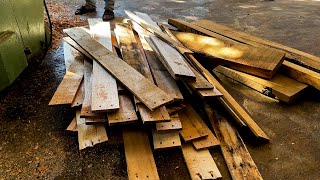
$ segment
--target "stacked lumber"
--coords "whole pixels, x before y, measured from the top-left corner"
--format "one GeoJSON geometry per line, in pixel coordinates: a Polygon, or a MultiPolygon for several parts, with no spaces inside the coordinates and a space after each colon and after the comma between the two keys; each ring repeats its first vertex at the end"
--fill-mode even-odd
{"type": "Polygon", "coordinates": [[[100,19],[88,19],[89,27],[77,27],[65,29],[64,50],[66,73],[48,105],[69,105],[75,109],[75,117],[67,128],[68,131],[77,132],[80,150],[108,141],[108,131],[115,126],[122,127],[122,133],[129,179],[160,179],[152,151],[180,148],[192,179],[218,179],[223,178],[209,150],[220,147],[231,175],[235,179],[262,179],[261,175],[245,145],[240,135],[235,128],[216,107],[221,106],[227,110],[241,127],[246,127],[255,138],[268,142],[269,137],[243,107],[239,105],[217,79],[222,74],[228,76],[269,96],[273,96],[285,102],[291,102],[309,85],[319,89],[319,73],[288,61],[287,48],[281,49],[262,44],[252,40],[253,44],[246,38],[231,37],[230,30],[217,25],[220,29],[215,29],[213,25],[202,29],[200,25],[202,21],[190,23],[179,20],[169,19],[169,23],[185,32],[171,31],[166,24],[158,26],[148,15],[140,12],[125,11],[129,18],[111,27],[109,22],[104,22],[100,19]],[[202,62],[217,65],[212,73],[204,67],[202,62]],[[202,58],[198,62],[198,53],[202,58]]]}

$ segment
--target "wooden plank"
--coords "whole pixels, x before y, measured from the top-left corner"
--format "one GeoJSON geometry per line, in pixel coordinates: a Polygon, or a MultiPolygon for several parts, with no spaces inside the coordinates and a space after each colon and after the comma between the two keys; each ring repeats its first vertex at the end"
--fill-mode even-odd
{"type": "Polygon", "coordinates": [[[78,110],[76,115],[77,119],[78,134],[79,148],[80,150],[84,149],[88,147],[92,147],[97,144],[108,141],[108,139],[105,127],[103,126],[105,125],[86,125],[85,122],[85,118],[81,118],[80,116],[80,112],[78,110]]]}
{"type": "Polygon", "coordinates": [[[83,78],[78,89],[74,98],[71,104],[71,107],[76,107],[82,105],[84,100],[84,78],[83,78]]]}
{"type": "Polygon", "coordinates": [[[194,123],[191,118],[194,118],[189,116],[184,112],[186,111],[180,112],[178,112],[179,117],[182,124],[182,130],[180,130],[180,134],[184,140],[186,142],[193,141],[199,139],[204,138],[208,136],[207,131],[202,128],[201,124],[197,123],[194,124],[194,123]]]}
{"type": "Polygon", "coordinates": [[[188,48],[195,52],[200,53],[206,56],[205,60],[209,63],[216,64],[227,65],[234,69],[235,69],[251,74],[261,77],[271,79],[276,72],[280,66],[284,59],[285,55],[282,51],[276,50],[270,48],[262,47],[256,47],[236,42],[233,43],[225,41],[212,37],[206,36],[185,32],[174,32],[174,35],[188,48]]]}
{"type": "Polygon", "coordinates": [[[298,81],[309,85],[314,87],[319,90],[320,90],[320,73],[315,72],[306,68],[300,66],[287,61],[284,61],[280,69],[281,72],[286,75],[298,81]]]}
{"type": "Polygon", "coordinates": [[[153,140],[153,146],[155,150],[169,149],[174,148],[181,147],[181,143],[179,135],[179,131],[178,130],[168,131],[164,131],[160,132],[155,130],[152,132],[153,140]]]}
{"type": "Polygon", "coordinates": [[[191,70],[192,70],[196,77],[196,80],[194,81],[187,81],[187,82],[190,86],[191,87],[195,90],[201,89],[202,90],[207,90],[214,89],[214,85],[213,87],[201,74],[192,67],[189,66],[191,70]]]}
{"type": "Polygon", "coordinates": [[[156,130],[159,131],[177,130],[181,130],[182,129],[182,125],[180,119],[179,120],[179,116],[177,113],[175,114],[170,115],[170,119],[172,119],[168,122],[164,122],[156,123],[156,130]]]}
{"type": "Polygon", "coordinates": [[[119,58],[94,40],[83,30],[80,28],[71,28],[64,31],[74,40],[85,50],[90,54],[111,74],[125,86],[140,100],[151,110],[166,104],[174,100],[153,84],[147,79],[133,68],[119,58]]]}
{"type": "Polygon", "coordinates": [[[85,124],[88,125],[107,125],[108,123],[108,122],[107,118],[103,118],[97,117],[99,118],[92,117],[88,117],[90,118],[85,118],[85,124]]]}
{"type": "Polygon", "coordinates": [[[120,93],[119,97],[120,109],[115,112],[113,112],[107,113],[108,121],[109,125],[124,124],[130,123],[138,121],[138,118],[134,108],[134,106],[132,102],[128,96],[126,95],[121,95],[120,93]]]}
{"type": "Polygon", "coordinates": [[[95,59],[81,47],[73,40],[69,37],[65,37],[64,36],[63,41],[67,43],[75,49],[77,50],[82,54],[88,58],[92,60],[95,59]]]}
{"type": "Polygon", "coordinates": [[[53,105],[70,104],[72,103],[74,99],[81,82],[83,78],[83,57],[81,56],[76,56],[75,58],[60,84],[54,94],[50,102],[49,101],[49,105],[53,105]]]}
{"type": "Polygon", "coordinates": [[[184,144],[181,149],[185,160],[192,180],[202,180],[207,179],[205,180],[214,179],[221,179],[222,177],[220,172],[217,166],[210,153],[208,149],[200,150],[198,151],[194,149],[192,145],[188,144],[184,144]]]}
{"type": "Polygon", "coordinates": [[[78,131],[77,126],[77,121],[76,117],[74,117],[70,124],[68,126],[66,130],[69,131],[73,132],[77,132],[78,131]]]}
{"type": "Polygon", "coordinates": [[[136,130],[124,129],[123,132],[123,137],[126,160],[128,176],[129,180],[136,179],[136,180],[145,179],[159,180],[159,176],[157,170],[155,162],[149,141],[148,135],[145,131],[141,130],[136,130]]]}
{"type": "Polygon", "coordinates": [[[66,73],[70,67],[71,63],[73,62],[75,58],[78,54],[79,52],[74,48],[72,46],[65,42],[63,42],[64,57],[65,65],[66,73]]]}
{"type": "Polygon", "coordinates": [[[156,109],[153,111],[151,111],[147,108],[140,104],[137,104],[137,107],[140,114],[142,120],[144,124],[150,123],[161,122],[166,122],[171,120],[170,116],[165,106],[160,107],[156,109]]]}
{"type": "Polygon", "coordinates": [[[241,72],[227,68],[222,66],[219,66],[214,69],[214,71],[217,75],[222,74],[237,81],[250,87],[268,96],[272,97],[276,97],[280,100],[289,103],[291,102],[299,96],[303,90],[305,90],[308,86],[293,79],[291,79],[287,77],[280,74],[275,75],[272,79],[268,80],[257,77],[241,72]]]}
{"type": "Polygon", "coordinates": [[[207,89],[202,89],[196,90],[196,93],[203,99],[210,99],[220,97],[224,96],[223,95],[223,94],[215,88],[216,89],[211,89],[205,90],[207,89]]]}
{"type": "Polygon", "coordinates": [[[171,104],[167,106],[166,105],[167,110],[170,115],[176,114],[178,112],[182,110],[186,107],[184,104],[180,103],[174,103],[176,104],[171,104]]]}
{"type": "Polygon", "coordinates": [[[158,26],[156,22],[152,20],[152,19],[148,14],[140,12],[136,12],[135,10],[135,14],[139,17],[145,21],[149,24],[151,25],[159,31],[161,31],[160,27],[158,26]]]}
{"type": "Polygon", "coordinates": [[[159,59],[165,61],[162,61],[163,64],[167,69],[170,73],[174,79],[195,80],[196,78],[195,74],[192,71],[189,66],[186,62],[184,58],[178,51],[161,40],[155,37],[150,37],[151,40],[157,49],[162,58],[159,59]]]}
{"type": "MultiPolygon", "coordinates": [[[[92,88],[92,100],[91,111],[113,111],[119,109],[119,102],[117,85],[116,81],[100,64],[93,60],[92,88]]],[[[110,51],[112,51],[111,33],[110,26],[110,22],[105,22],[100,18],[89,18],[88,21],[91,33],[94,39],[110,51]]]]}
{"type": "Polygon", "coordinates": [[[201,21],[196,21],[192,23],[203,28],[205,28],[211,31],[229,38],[237,41],[256,46],[262,46],[271,47],[286,52],[286,57],[287,59],[292,61],[296,61],[300,64],[313,70],[319,73],[320,73],[320,58],[315,56],[298,50],[278,43],[257,37],[244,32],[239,31],[230,27],[220,24],[214,22],[209,20],[199,20],[201,21]]]}
{"type": "Polygon", "coordinates": [[[230,173],[233,179],[241,180],[254,179],[258,180],[263,179],[259,171],[246,147],[237,131],[233,128],[229,122],[209,105],[206,103],[205,108],[213,128],[220,142],[220,146],[225,160],[230,173]]]}

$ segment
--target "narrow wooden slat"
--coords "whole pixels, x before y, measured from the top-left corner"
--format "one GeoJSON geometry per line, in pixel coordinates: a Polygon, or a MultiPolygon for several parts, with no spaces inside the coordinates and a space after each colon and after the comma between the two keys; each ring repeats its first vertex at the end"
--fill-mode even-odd
{"type": "Polygon", "coordinates": [[[222,74],[237,81],[250,87],[264,94],[272,97],[275,96],[280,100],[289,103],[291,102],[299,96],[303,90],[307,88],[308,86],[293,79],[291,79],[287,77],[280,74],[275,75],[272,79],[268,80],[257,77],[241,72],[227,68],[222,66],[219,66],[214,69],[214,71],[217,75],[222,74]]]}
{"type": "Polygon", "coordinates": [[[73,62],[75,58],[78,54],[79,52],[74,48],[66,42],[63,42],[64,57],[65,65],[66,73],[70,67],[71,63],[73,62]]]}
{"type": "Polygon", "coordinates": [[[161,122],[165,122],[170,121],[170,116],[165,106],[160,107],[156,109],[153,111],[151,111],[147,108],[140,104],[137,104],[137,107],[140,114],[142,120],[144,124],[150,123],[161,122]]]}
{"type": "Polygon", "coordinates": [[[96,42],[83,30],[80,28],[71,28],[64,31],[74,40],[85,50],[90,54],[111,74],[116,78],[124,85],[140,100],[150,109],[152,110],[162,105],[164,105],[174,100],[153,84],[147,79],[126,63],[120,59],[115,55],[106,49],[100,44],[96,42]]]}
{"type": "Polygon", "coordinates": [[[159,131],[177,130],[178,130],[182,129],[182,125],[180,119],[179,120],[179,115],[177,113],[175,114],[170,115],[170,119],[172,119],[168,122],[164,122],[156,123],[156,130],[159,131]]]}
{"type": "Polygon", "coordinates": [[[106,125],[108,124],[108,120],[106,118],[102,118],[98,117],[99,118],[92,117],[88,117],[90,118],[85,118],[85,124],[88,125],[106,125]]]}
{"type": "Polygon", "coordinates": [[[198,151],[194,149],[192,145],[188,144],[184,144],[181,149],[185,160],[192,180],[202,180],[207,179],[205,180],[214,179],[221,179],[222,177],[220,172],[218,168],[209,151],[210,150],[203,149],[205,150],[200,150],[198,151]]]}
{"type": "Polygon", "coordinates": [[[158,26],[156,22],[153,21],[151,17],[147,14],[140,12],[135,12],[136,15],[145,21],[149,24],[152,25],[152,26],[160,31],[161,31],[160,27],[158,26]]]}
{"type": "Polygon", "coordinates": [[[65,37],[64,36],[63,41],[67,43],[75,49],[77,50],[82,54],[88,58],[92,60],[95,59],[81,47],[73,40],[69,37],[65,37]]]}
{"type": "Polygon", "coordinates": [[[180,103],[176,104],[173,104],[166,106],[167,110],[170,115],[176,114],[178,112],[182,110],[186,107],[184,104],[180,103]]]}
{"type": "Polygon", "coordinates": [[[71,104],[71,107],[76,107],[82,105],[84,100],[84,78],[83,78],[78,89],[74,98],[71,104]]]}
{"type": "Polygon", "coordinates": [[[148,137],[148,135],[145,131],[141,130],[134,130],[124,129],[123,132],[123,137],[124,145],[128,176],[129,180],[131,180],[136,179],[134,180],[146,179],[159,180],[159,176],[157,170],[157,169],[154,158],[152,152],[148,137]]]}
{"type": "Polygon", "coordinates": [[[194,80],[196,79],[196,77],[183,57],[178,51],[161,40],[155,37],[151,37],[151,40],[157,49],[161,56],[160,60],[165,60],[162,62],[167,69],[168,70],[174,79],[194,80]]]}
{"type": "Polygon", "coordinates": [[[78,131],[77,126],[77,119],[78,118],[74,117],[70,124],[68,126],[66,130],[69,131],[73,132],[77,132],[78,131]]]}
{"type": "Polygon", "coordinates": [[[223,95],[220,91],[215,88],[216,89],[211,89],[205,90],[207,89],[202,89],[196,90],[197,94],[199,94],[201,98],[205,99],[209,99],[213,98],[222,97],[223,95]]]}
{"type": "Polygon", "coordinates": [[[214,88],[201,74],[192,67],[189,68],[192,70],[196,77],[196,81],[189,81],[187,82],[190,86],[191,87],[196,90],[201,89],[201,90],[206,89],[204,90],[214,89],[214,88]]]}
{"type": "Polygon", "coordinates": [[[155,130],[152,132],[153,140],[153,145],[155,150],[174,148],[181,147],[181,143],[179,135],[179,131],[177,130],[161,132],[155,130]]]}
{"type": "Polygon", "coordinates": [[[237,131],[232,127],[228,121],[210,106],[211,105],[206,104],[205,109],[207,113],[213,128],[220,142],[220,146],[225,160],[230,173],[233,179],[242,180],[252,179],[259,180],[263,179],[259,171],[246,147],[237,131]]]}
{"type": "Polygon", "coordinates": [[[190,119],[194,118],[189,116],[183,111],[182,113],[182,111],[178,113],[182,126],[182,130],[180,130],[180,134],[184,140],[186,142],[193,141],[199,139],[204,138],[208,136],[207,131],[202,128],[201,124],[197,123],[193,124],[195,123],[190,119]]]}
{"type": "Polygon", "coordinates": [[[85,118],[81,118],[80,116],[80,112],[78,110],[76,116],[77,120],[78,134],[79,148],[80,150],[84,149],[88,147],[92,147],[97,144],[108,141],[108,139],[105,127],[103,126],[105,125],[86,125],[85,122],[85,118]]]}

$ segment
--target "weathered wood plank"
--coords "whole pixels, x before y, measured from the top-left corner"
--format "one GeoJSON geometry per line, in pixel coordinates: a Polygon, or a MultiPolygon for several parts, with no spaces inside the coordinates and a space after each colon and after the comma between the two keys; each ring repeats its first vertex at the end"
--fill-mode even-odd
{"type": "Polygon", "coordinates": [[[124,85],[140,100],[150,109],[152,110],[162,105],[164,105],[174,100],[153,84],[147,79],[133,68],[126,63],[120,59],[114,54],[105,48],[100,44],[96,42],[86,32],[80,28],[71,28],[64,31],[74,40],[85,50],[90,54],[111,74],[124,85]]]}
{"type": "Polygon", "coordinates": [[[211,105],[206,104],[205,109],[207,113],[213,128],[220,142],[220,146],[225,160],[228,168],[233,180],[245,180],[250,179],[261,180],[263,179],[259,171],[241,138],[237,131],[232,127],[228,121],[210,106],[211,105]]]}
{"type": "Polygon", "coordinates": [[[164,131],[160,132],[155,130],[152,132],[153,140],[153,146],[155,150],[174,148],[181,147],[181,143],[180,139],[179,132],[178,130],[166,131],[164,131]]]}
{"type": "Polygon", "coordinates": [[[82,105],[84,100],[84,78],[83,78],[78,89],[74,98],[71,104],[71,107],[76,107],[82,105]]]}
{"type": "Polygon", "coordinates": [[[142,120],[144,124],[150,123],[161,122],[166,122],[171,120],[170,116],[165,106],[160,107],[156,109],[153,111],[151,111],[143,105],[141,104],[137,104],[137,108],[140,114],[142,120]]]}
{"type": "Polygon", "coordinates": [[[170,115],[170,119],[172,119],[168,122],[164,122],[156,123],[156,130],[159,131],[177,130],[181,130],[182,129],[182,125],[180,119],[179,120],[179,116],[177,113],[175,114],[170,115]]]}
{"type": "Polygon", "coordinates": [[[134,130],[124,129],[123,132],[123,136],[125,153],[126,159],[128,176],[129,180],[136,179],[136,180],[145,179],[159,180],[159,176],[157,170],[155,162],[149,141],[148,135],[145,131],[141,130],[134,130]]]}
{"type": "Polygon", "coordinates": [[[180,134],[186,143],[187,142],[192,141],[203,138],[207,137],[208,135],[205,129],[203,128],[202,128],[201,124],[195,122],[195,124],[192,120],[193,117],[188,116],[185,112],[186,111],[182,111],[178,113],[180,120],[182,124],[182,130],[180,130],[180,134]]]}
{"type": "Polygon", "coordinates": [[[77,132],[78,131],[77,126],[77,119],[75,116],[68,126],[66,130],[69,131],[73,132],[77,132]]]}
{"type": "Polygon", "coordinates": [[[184,144],[181,149],[185,160],[192,180],[202,180],[207,179],[205,180],[214,179],[221,179],[222,177],[220,172],[217,166],[210,153],[208,149],[200,150],[195,150],[191,144],[184,144]]]}

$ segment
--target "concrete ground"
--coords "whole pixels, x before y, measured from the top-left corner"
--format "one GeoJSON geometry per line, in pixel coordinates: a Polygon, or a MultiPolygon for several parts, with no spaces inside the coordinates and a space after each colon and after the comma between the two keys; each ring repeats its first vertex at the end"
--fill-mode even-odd
{"type": "MultiPolygon", "coordinates": [[[[101,144],[94,148],[79,152],[77,141],[77,135],[64,131],[73,117],[75,110],[65,106],[51,107],[47,105],[55,90],[62,79],[65,70],[63,56],[63,50],[61,46],[60,48],[49,53],[40,65],[30,65],[12,85],[0,94],[0,179],[127,179],[124,148],[119,137],[119,129],[110,129],[110,143],[101,144]]],[[[271,138],[271,142],[267,144],[256,143],[245,130],[240,132],[250,152],[262,175],[266,179],[308,179],[312,180],[320,178],[319,166],[320,162],[320,101],[319,92],[312,89],[306,92],[305,96],[292,105],[287,105],[262,95],[244,86],[226,78],[222,80],[225,87],[250,114],[271,138]]],[[[193,0],[189,1],[181,0],[156,0],[152,1],[132,0],[130,1],[116,1],[116,16],[126,16],[122,10],[126,9],[148,13],[157,21],[164,21],[168,18],[178,18],[190,21],[205,18],[226,24],[241,30],[320,56],[320,47],[316,44],[320,42],[319,30],[320,26],[320,0],[281,0],[269,1],[247,0],[193,0]]],[[[179,149],[166,151],[154,152],[157,167],[161,179],[189,179],[188,172],[179,149]]],[[[212,149],[212,153],[224,178],[222,179],[231,179],[219,149],[212,149]]],[[[68,5],[75,10],[80,1],[54,0],[68,5]]],[[[90,16],[102,16],[102,2],[99,2],[98,13],[90,16]]]]}

